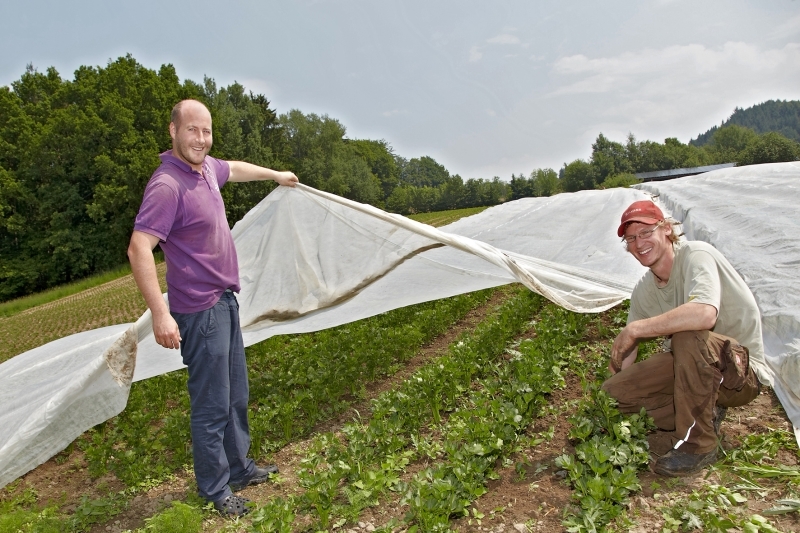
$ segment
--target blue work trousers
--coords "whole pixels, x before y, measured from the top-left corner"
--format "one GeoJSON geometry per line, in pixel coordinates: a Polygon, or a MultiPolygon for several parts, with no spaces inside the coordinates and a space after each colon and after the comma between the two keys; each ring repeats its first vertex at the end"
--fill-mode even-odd
{"type": "Polygon", "coordinates": [[[194,469],[200,496],[208,501],[219,501],[232,493],[229,484],[249,481],[255,469],[254,461],[246,456],[250,446],[249,424],[247,415],[249,390],[244,348],[239,321],[238,303],[233,293],[227,290],[217,303],[210,309],[194,313],[171,313],[178,325],[182,339],[181,346],[183,361],[188,367],[188,389],[191,405],[191,427],[194,469]]]}

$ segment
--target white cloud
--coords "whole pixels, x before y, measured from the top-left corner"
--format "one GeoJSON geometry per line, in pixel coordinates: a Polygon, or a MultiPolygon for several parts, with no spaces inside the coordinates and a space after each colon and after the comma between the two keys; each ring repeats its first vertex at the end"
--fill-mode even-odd
{"type": "Polygon", "coordinates": [[[554,73],[566,77],[579,78],[560,87],[552,94],[574,94],[634,90],[640,95],[644,88],[654,95],[669,93],[673,91],[695,91],[699,88],[717,85],[718,81],[751,76],[764,81],[776,78],[791,78],[800,82],[800,43],[789,43],[782,48],[763,51],[754,45],[738,42],[729,42],[718,48],[710,48],[697,44],[672,46],[661,49],[647,49],[636,52],[627,52],[616,56],[591,59],[582,54],[564,57],[556,61],[553,68],[554,73]]]}
{"type": "Polygon", "coordinates": [[[470,50],[469,55],[469,61],[471,62],[475,62],[479,61],[482,57],[483,55],[480,51],[480,50],[477,46],[473,46],[470,50]]]}
{"type": "Polygon", "coordinates": [[[716,47],[693,44],[628,52],[614,56],[590,58],[585,55],[574,55],[556,60],[552,70],[554,80],[561,84],[547,96],[563,98],[584,110],[584,126],[595,134],[600,131],[612,138],[621,141],[628,132],[634,132],[638,138],[662,141],[665,136],[674,136],[686,141],[727,117],[736,106],[745,107],[770,99],[797,98],[800,93],[800,43],[789,43],[779,48],[765,49],[754,44],[732,41],[716,47]]]}
{"type": "Polygon", "coordinates": [[[520,44],[519,38],[511,34],[503,33],[491,38],[486,41],[491,44],[498,44],[505,45],[516,44],[520,44]]]}
{"type": "Polygon", "coordinates": [[[381,114],[386,117],[391,117],[399,115],[404,115],[408,114],[408,110],[404,110],[394,109],[395,110],[385,111],[381,114]]]}

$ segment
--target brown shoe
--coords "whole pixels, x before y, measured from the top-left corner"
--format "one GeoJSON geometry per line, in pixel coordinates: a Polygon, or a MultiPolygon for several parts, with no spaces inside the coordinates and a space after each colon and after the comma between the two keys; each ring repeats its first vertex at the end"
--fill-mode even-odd
{"type": "Polygon", "coordinates": [[[654,473],[666,476],[673,477],[689,475],[697,472],[716,461],[717,452],[716,448],[710,452],[703,454],[689,454],[676,449],[672,449],[657,460],[653,468],[654,473]]]}

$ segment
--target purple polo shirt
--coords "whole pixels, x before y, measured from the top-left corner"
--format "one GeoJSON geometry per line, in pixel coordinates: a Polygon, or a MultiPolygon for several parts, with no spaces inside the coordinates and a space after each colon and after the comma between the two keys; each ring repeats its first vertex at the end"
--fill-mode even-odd
{"type": "Polygon", "coordinates": [[[158,237],[167,262],[167,281],[170,311],[188,313],[205,310],[214,306],[226,289],[240,291],[237,256],[219,188],[228,181],[230,170],[227,162],[207,156],[202,164],[203,174],[196,172],[186,163],[174,156],[170,150],[160,155],[162,163],[150,178],[145,190],[142,203],[133,229],[158,237]]]}

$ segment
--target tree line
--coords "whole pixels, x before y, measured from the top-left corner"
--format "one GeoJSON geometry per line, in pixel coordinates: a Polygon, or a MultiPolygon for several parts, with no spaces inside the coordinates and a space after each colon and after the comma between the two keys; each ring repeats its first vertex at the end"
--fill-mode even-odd
{"type": "Polygon", "coordinates": [[[575,192],[580,190],[625,187],[640,182],[634,174],[647,172],[696,167],[725,163],[735,163],[739,166],[800,160],[800,144],[776,132],[768,132],[760,135],[751,129],[733,124],[715,129],[709,142],[701,147],[682,143],[677,138],[668,138],[662,143],[651,141],[637,141],[633,134],[629,134],[625,143],[612,141],[600,133],[592,146],[592,153],[588,160],[578,159],[563,166],[558,173],[551,169],[536,169],[527,177],[523,174],[511,176],[511,199],[533,196],[548,196],[561,192],[575,192]]]}
{"type": "MultiPolygon", "coordinates": [[[[558,173],[551,169],[535,169],[529,176],[512,174],[511,180],[463,178],[427,156],[407,159],[397,154],[385,140],[347,139],[345,126],[336,119],[294,110],[278,115],[264,95],[249,93],[238,83],[219,88],[212,79],[180,81],[173,65],[162,65],[158,71],[141,66],[130,54],[102,67],[80,66],[72,80],[63,79],[53,67],[41,73],[30,65],[20,79],[0,89],[0,302],[118,267],[126,262],[127,244],[148,178],[159,163],[158,154],[172,147],[168,132],[169,114],[174,103],[185,98],[195,98],[208,105],[215,126],[212,156],[294,171],[306,185],[403,214],[490,205],[527,196],[544,196],[596,187],[625,186],[636,181],[632,173],[731,161],[750,163],[800,159],[799,144],[773,132],[761,135],[741,126],[728,125],[715,131],[711,142],[702,147],[681,144],[676,138],[663,143],[637,142],[631,134],[625,144],[611,141],[601,134],[593,145],[591,158],[566,164],[558,173]]],[[[252,182],[222,189],[229,222],[233,224],[275,187],[274,182],[252,182]]]]}
{"type": "MultiPolygon", "coordinates": [[[[230,160],[243,160],[272,168],[293,170],[308,185],[355,200],[405,213],[495,204],[509,199],[508,185],[500,180],[462,180],[428,157],[406,159],[394,153],[385,140],[348,140],[345,127],[338,120],[294,110],[278,115],[264,95],[249,93],[238,83],[219,88],[212,79],[180,81],[173,65],[164,65],[158,70],[144,68],[130,54],[102,67],[81,66],[71,80],[63,79],[53,67],[41,73],[30,65],[20,79],[0,89],[0,302],[118,267],[126,262],[127,244],[146,183],[159,162],[158,154],[172,147],[168,132],[169,114],[174,103],[185,98],[197,98],[210,108],[214,125],[213,156],[230,160]]],[[[257,182],[222,188],[229,222],[233,224],[275,187],[274,182],[257,182]]]]}

